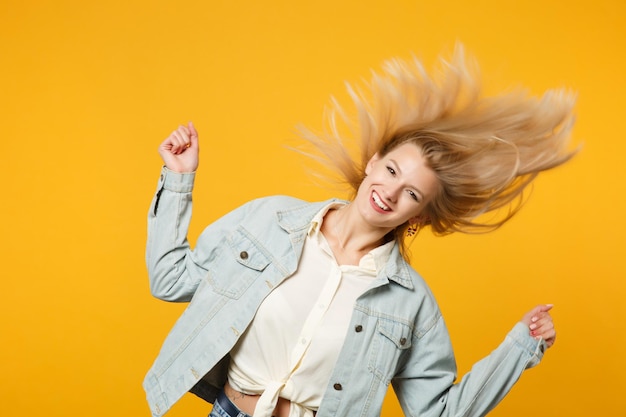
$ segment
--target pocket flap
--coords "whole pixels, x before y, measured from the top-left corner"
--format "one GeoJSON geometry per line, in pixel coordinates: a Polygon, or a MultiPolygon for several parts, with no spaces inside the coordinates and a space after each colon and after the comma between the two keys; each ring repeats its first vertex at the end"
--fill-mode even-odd
{"type": "Polygon", "coordinates": [[[243,229],[238,229],[229,236],[229,245],[232,252],[233,256],[238,262],[247,267],[259,271],[265,270],[269,263],[269,258],[264,252],[259,242],[258,242],[243,229]]]}
{"type": "Polygon", "coordinates": [[[412,333],[411,329],[408,325],[391,320],[380,319],[377,326],[379,333],[394,343],[398,349],[407,349],[411,347],[412,333]]]}

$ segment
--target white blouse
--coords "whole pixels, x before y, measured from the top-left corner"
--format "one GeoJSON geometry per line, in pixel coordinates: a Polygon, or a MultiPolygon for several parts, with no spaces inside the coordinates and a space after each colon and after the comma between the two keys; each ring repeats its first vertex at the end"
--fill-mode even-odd
{"type": "Polygon", "coordinates": [[[341,207],[339,202],[324,207],[313,219],[304,247],[298,270],[270,293],[260,306],[251,324],[232,351],[228,379],[234,389],[247,394],[260,395],[253,417],[270,417],[280,396],[291,401],[290,417],[311,417],[320,404],[346,334],[355,301],[368,287],[387,260],[393,246],[393,241],[377,248],[362,257],[358,266],[338,265],[328,244],[320,230],[324,215],[329,209],[341,207]]]}

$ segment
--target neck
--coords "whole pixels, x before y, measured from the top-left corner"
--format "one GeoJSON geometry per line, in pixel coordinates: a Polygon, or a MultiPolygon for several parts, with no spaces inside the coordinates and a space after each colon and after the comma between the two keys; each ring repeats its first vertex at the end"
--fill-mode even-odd
{"type": "Polygon", "coordinates": [[[344,254],[351,258],[356,258],[360,259],[364,254],[385,243],[385,237],[391,230],[370,227],[358,217],[358,213],[355,212],[355,207],[351,204],[348,205],[339,209],[329,211],[325,216],[322,226],[322,232],[331,246],[335,255],[344,254]]]}

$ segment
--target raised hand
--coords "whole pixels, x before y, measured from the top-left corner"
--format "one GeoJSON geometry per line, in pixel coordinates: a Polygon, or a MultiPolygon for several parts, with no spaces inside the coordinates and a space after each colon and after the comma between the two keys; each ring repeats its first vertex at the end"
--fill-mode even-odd
{"type": "Polygon", "coordinates": [[[187,126],[181,125],[168,136],[161,144],[158,149],[160,155],[164,162],[166,167],[170,170],[181,173],[195,172],[199,163],[199,147],[198,134],[192,122],[189,122],[187,126]]]}

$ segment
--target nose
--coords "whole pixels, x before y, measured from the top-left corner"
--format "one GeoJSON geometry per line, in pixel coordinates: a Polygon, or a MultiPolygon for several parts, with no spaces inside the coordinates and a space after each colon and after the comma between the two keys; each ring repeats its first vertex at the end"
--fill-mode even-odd
{"type": "Polygon", "coordinates": [[[394,203],[396,203],[398,199],[399,193],[401,192],[401,188],[400,185],[396,184],[388,184],[383,191],[383,198],[389,202],[394,203]]]}

